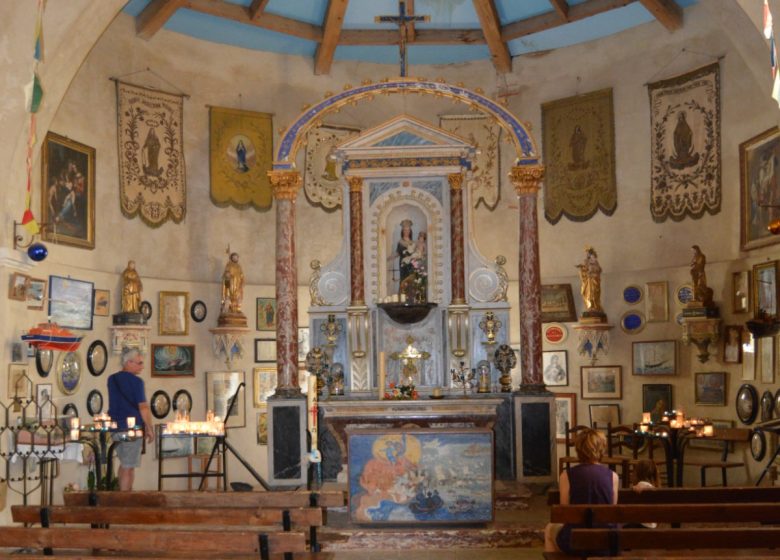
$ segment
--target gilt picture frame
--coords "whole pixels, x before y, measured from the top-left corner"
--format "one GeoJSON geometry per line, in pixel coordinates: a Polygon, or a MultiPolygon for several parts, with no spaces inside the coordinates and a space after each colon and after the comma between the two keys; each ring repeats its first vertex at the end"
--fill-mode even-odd
{"type": "Polygon", "coordinates": [[[159,294],[159,310],[158,314],[159,322],[158,326],[160,335],[165,336],[185,336],[188,334],[189,318],[189,296],[188,292],[174,291],[161,291],[159,294]]]}
{"type": "Polygon", "coordinates": [[[577,320],[571,284],[550,284],[541,286],[541,296],[542,318],[542,323],[559,322],[573,322],[577,320]]]}
{"type": "Polygon", "coordinates": [[[773,206],[779,203],[780,187],[778,183],[777,172],[780,167],[780,128],[775,126],[739,144],[740,164],[740,191],[741,209],[740,232],[741,249],[746,251],[780,242],[780,236],[772,235],[767,229],[769,223],[780,217],[780,208],[773,206]]]}
{"type": "Polygon", "coordinates": [[[732,309],[733,313],[748,313],[751,309],[752,294],[751,273],[750,269],[742,271],[733,272],[732,277],[732,309]]]}
{"type": "Polygon", "coordinates": [[[778,300],[780,297],[780,284],[778,281],[778,260],[763,262],[754,265],[752,274],[753,284],[753,313],[754,317],[759,317],[762,312],[774,317],[778,316],[778,300]]]}
{"type": "Polygon", "coordinates": [[[194,377],[195,373],[195,352],[196,348],[194,344],[151,344],[151,376],[168,378],[173,377],[194,377]]]}
{"type": "Polygon", "coordinates": [[[608,366],[581,366],[581,395],[583,399],[620,399],[622,396],[622,366],[616,365],[608,366]]]}

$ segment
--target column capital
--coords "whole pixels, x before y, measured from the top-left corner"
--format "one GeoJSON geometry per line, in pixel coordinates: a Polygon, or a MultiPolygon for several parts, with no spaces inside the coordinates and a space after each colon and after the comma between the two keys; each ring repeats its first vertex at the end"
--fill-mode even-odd
{"type": "Polygon", "coordinates": [[[347,179],[349,186],[349,192],[361,192],[363,185],[363,177],[357,176],[348,176],[347,179]]]}
{"type": "Polygon", "coordinates": [[[512,183],[518,195],[535,195],[539,190],[541,181],[544,176],[545,168],[543,164],[536,164],[532,165],[527,165],[513,166],[509,174],[512,183]]]}
{"type": "Polygon", "coordinates": [[[272,170],[267,173],[272,185],[272,193],[274,198],[280,200],[284,199],[291,200],[295,199],[302,184],[302,176],[299,171],[289,170],[272,170]]]}
{"type": "Polygon", "coordinates": [[[447,176],[449,184],[451,190],[462,190],[462,188],[464,177],[463,173],[452,173],[447,176]]]}

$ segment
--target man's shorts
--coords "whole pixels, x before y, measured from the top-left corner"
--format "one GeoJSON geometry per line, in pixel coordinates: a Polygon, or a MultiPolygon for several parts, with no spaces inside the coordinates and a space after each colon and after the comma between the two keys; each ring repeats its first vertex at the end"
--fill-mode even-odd
{"type": "Polygon", "coordinates": [[[136,468],[140,466],[143,440],[141,437],[133,441],[120,441],[115,444],[114,451],[115,456],[119,459],[121,466],[125,468],[136,468]]]}

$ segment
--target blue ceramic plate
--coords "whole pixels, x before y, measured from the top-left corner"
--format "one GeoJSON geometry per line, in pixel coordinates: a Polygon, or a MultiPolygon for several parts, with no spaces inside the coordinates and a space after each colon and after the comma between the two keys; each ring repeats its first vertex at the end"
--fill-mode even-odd
{"type": "Polygon", "coordinates": [[[638,286],[634,285],[630,285],[623,289],[623,298],[626,303],[633,305],[639,303],[643,297],[643,293],[642,289],[638,286]]]}
{"type": "Polygon", "coordinates": [[[629,334],[635,334],[641,331],[645,325],[645,317],[641,312],[631,311],[624,314],[621,319],[621,327],[623,331],[629,334]]]}
{"type": "Polygon", "coordinates": [[[693,300],[693,290],[692,286],[688,284],[685,284],[677,288],[676,293],[676,299],[680,305],[684,305],[693,300]]]}

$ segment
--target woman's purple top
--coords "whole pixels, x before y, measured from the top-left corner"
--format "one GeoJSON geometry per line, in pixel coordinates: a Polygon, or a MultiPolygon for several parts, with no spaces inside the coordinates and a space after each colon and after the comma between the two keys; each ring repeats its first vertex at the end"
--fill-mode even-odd
{"type": "MultiPolygon", "coordinates": [[[[613,472],[605,466],[600,464],[589,464],[583,463],[569,469],[568,474],[570,486],[569,499],[569,504],[604,504],[608,505],[613,503],[613,472]]],[[[558,534],[556,541],[560,550],[571,555],[577,552],[570,547],[571,528],[586,526],[578,524],[565,524],[558,534]]],[[[612,527],[608,524],[597,525],[593,526],[612,527]]]]}

